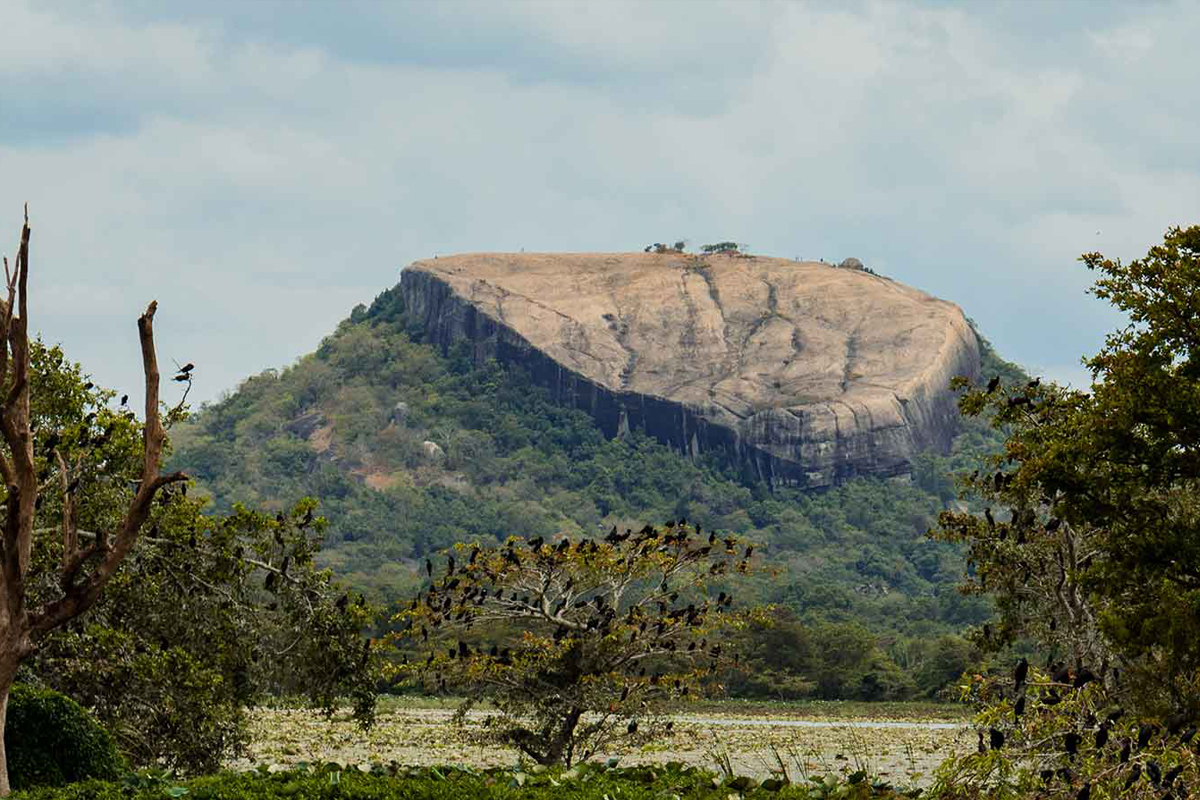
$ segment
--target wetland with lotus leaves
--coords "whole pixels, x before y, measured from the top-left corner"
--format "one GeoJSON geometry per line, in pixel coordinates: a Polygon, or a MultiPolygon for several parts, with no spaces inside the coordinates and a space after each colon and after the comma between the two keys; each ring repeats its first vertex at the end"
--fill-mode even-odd
{"type": "MultiPolygon", "coordinates": [[[[763,779],[779,774],[782,766],[792,780],[808,776],[866,771],[896,785],[927,785],[940,761],[975,747],[965,707],[927,703],[749,703],[734,701],[696,704],[685,713],[673,714],[674,728],[665,739],[637,749],[615,747],[592,760],[618,759],[621,765],[663,764],[675,761],[719,771],[723,764],[737,774],[763,779]]],[[[263,765],[278,769],[304,762],[339,762],[349,767],[392,762],[411,766],[460,765],[476,768],[511,766],[519,760],[515,749],[471,743],[470,728],[481,724],[485,711],[469,712],[463,729],[453,721],[457,702],[398,697],[381,702],[377,726],[363,732],[346,713],[327,721],[320,713],[301,708],[257,708],[251,714],[252,741],[249,755],[228,764],[237,770],[263,765]]]]}

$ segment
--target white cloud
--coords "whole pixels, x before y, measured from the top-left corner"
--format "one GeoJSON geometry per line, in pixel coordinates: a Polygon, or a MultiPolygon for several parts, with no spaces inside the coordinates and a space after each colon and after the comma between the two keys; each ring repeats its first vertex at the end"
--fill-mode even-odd
{"type": "Polygon", "coordinates": [[[1189,58],[1200,15],[1187,7],[1059,5],[1055,12],[913,4],[394,3],[341,6],[254,4],[13,5],[5,20],[22,33],[0,55],[0,231],[28,199],[36,222],[35,323],[107,382],[125,386],[137,379],[129,326],[151,296],[161,300],[160,326],[172,352],[200,365],[199,397],[212,397],[242,377],[310,350],[348,310],[394,282],[399,265],[436,252],[504,249],[630,249],[662,238],[735,239],[778,255],[830,258],[856,255],[894,276],[961,303],[1006,357],[1026,363],[1070,364],[1095,348],[1116,317],[1082,294],[1089,278],[1074,258],[1095,247],[1129,258],[1145,251],[1169,224],[1196,222],[1200,176],[1192,135],[1200,116],[1190,101],[1200,87],[1189,58]]]}

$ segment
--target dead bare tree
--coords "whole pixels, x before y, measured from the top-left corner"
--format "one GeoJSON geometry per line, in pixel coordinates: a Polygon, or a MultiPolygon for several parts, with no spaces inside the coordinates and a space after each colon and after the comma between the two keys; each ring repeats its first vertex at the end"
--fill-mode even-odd
{"type": "Polygon", "coordinates": [[[10,794],[6,755],[3,742],[9,692],[19,666],[49,633],[90,609],[136,543],[157,492],[169,484],[186,480],[184,473],[160,475],[160,463],[166,436],[160,419],[159,398],[160,377],[153,337],[154,301],[138,319],[145,385],[144,454],[141,479],[120,523],[111,530],[99,530],[82,542],[73,517],[73,487],[67,479],[67,464],[56,449],[42,456],[59,466],[61,481],[47,483],[45,490],[62,492],[62,517],[60,527],[35,529],[34,524],[40,490],[30,412],[30,358],[27,305],[30,230],[27,210],[13,267],[4,259],[7,295],[0,302],[0,434],[3,438],[0,469],[4,482],[2,537],[0,541],[0,797],[10,794]],[[29,574],[35,535],[61,535],[62,549],[58,596],[33,608],[27,606],[26,578],[29,574]]]}

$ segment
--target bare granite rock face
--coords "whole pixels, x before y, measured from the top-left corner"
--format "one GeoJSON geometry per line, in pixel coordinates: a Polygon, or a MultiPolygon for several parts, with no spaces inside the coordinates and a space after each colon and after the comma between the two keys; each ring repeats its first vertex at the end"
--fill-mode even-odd
{"type": "Polygon", "coordinates": [[[956,374],[977,378],[980,358],[976,337],[958,306],[873,274],[823,264],[761,257],[666,254],[487,254],[420,260],[402,271],[401,286],[409,317],[423,321],[429,338],[445,347],[465,338],[474,344],[476,357],[520,363],[558,399],[587,410],[610,436],[638,428],[694,457],[713,448],[724,450],[749,473],[774,485],[831,486],[854,475],[907,476],[912,455],[926,448],[945,450],[957,429],[957,408],[949,383],[956,374]]]}

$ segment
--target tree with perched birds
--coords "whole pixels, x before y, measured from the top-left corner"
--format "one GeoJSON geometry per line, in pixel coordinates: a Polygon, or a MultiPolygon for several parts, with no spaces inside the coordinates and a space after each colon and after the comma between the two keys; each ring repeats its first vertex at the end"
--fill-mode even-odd
{"type": "Polygon", "coordinates": [[[478,738],[514,747],[540,764],[569,764],[586,760],[616,742],[639,746],[662,735],[671,725],[664,712],[676,703],[719,691],[719,674],[739,660],[722,645],[722,633],[765,615],[761,609],[734,611],[731,581],[754,570],[751,548],[732,536],[720,539],[680,520],[663,526],[611,531],[602,539],[523,540],[512,536],[501,547],[459,543],[437,570],[427,561],[430,583],[394,620],[402,629],[395,642],[404,654],[396,673],[433,691],[456,692],[469,698],[460,709],[459,720],[478,699],[493,703],[478,738]]]}
{"type": "Polygon", "coordinates": [[[942,512],[934,537],[966,544],[973,571],[962,590],[993,597],[998,614],[991,636],[981,637],[981,645],[995,652],[1019,642],[1033,642],[1048,656],[1041,669],[1019,660],[1010,681],[981,678],[967,689],[984,700],[981,722],[1007,733],[1007,763],[982,753],[951,762],[945,772],[958,785],[1012,786],[1051,797],[1116,796],[1159,796],[1200,784],[1192,748],[1200,722],[1200,304],[1200,226],[1170,229],[1145,257],[1126,263],[1089,252],[1080,259],[1100,276],[1091,291],[1125,314],[1129,324],[1110,334],[1100,352],[1086,362],[1094,377],[1090,392],[1074,390],[1037,380],[1004,385],[995,377],[982,389],[958,380],[963,414],[987,418],[1008,436],[1003,451],[991,459],[991,471],[962,478],[964,491],[989,503],[983,520],[973,513],[942,512]]]}

